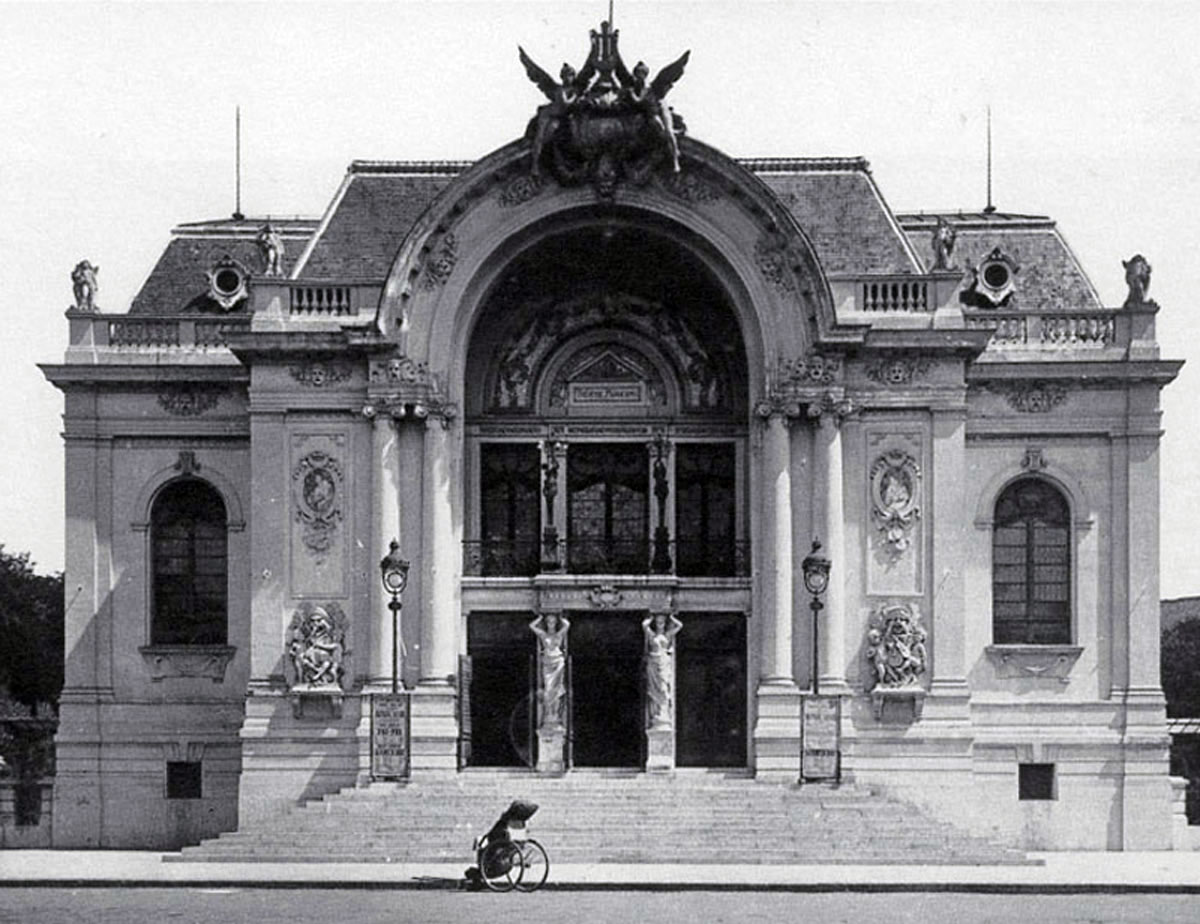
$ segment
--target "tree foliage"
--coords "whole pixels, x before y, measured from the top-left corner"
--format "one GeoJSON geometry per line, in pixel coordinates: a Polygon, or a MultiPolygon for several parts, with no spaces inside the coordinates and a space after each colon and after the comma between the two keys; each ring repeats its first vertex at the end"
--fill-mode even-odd
{"type": "Polygon", "coordinates": [[[1162,683],[1167,702],[1167,712],[1170,717],[1189,718],[1200,717],[1200,619],[1187,619],[1173,624],[1163,635],[1161,653],[1162,683]]]}
{"type": "Polygon", "coordinates": [[[0,543],[0,685],[6,686],[12,699],[32,707],[39,703],[56,703],[63,684],[64,648],[64,622],[63,579],[61,575],[48,576],[35,574],[28,553],[8,554],[0,543]]]}

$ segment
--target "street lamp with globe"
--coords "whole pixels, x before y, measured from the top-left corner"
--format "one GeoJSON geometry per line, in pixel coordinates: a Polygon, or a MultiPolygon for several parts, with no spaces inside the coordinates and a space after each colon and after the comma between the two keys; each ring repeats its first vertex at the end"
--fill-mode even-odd
{"type": "Polygon", "coordinates": [[[818,538],[814,538],[810,554],[803,559],[802,566],[804,584],[812,599],[810,605],[813,613],[812,652],[812,690],[814,695],[819,693],[818,637],[819,625],[819,614],[823,607],[821,596],[827,590],[831,565],[830,559],[819,554],[822,546],[818,538]]]}
{"type": "Polygon", "coordinates": [[[391,540],[388,554],[380,561],[381,578],[384,589],[390,596],[389,608],[392,614],[393,632],[391,691],[393,695],[399,692],[399,617],[402,606],[400,598],[407,586],[410,566],[410,562],[401,556],[398,540],[391,540]]]}

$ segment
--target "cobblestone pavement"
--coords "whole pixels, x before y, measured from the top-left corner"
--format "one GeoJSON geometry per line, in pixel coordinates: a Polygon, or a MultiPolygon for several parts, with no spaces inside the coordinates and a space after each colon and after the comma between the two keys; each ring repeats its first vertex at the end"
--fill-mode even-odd
{"type": "Polygon", "coordinates": [[[1099,924],[1141,922],[1193,924],[1197,919],[1196,895],[1012,895],[933,893],[856,894],[852,893],[797,894],[754,892],[689,892],[546,891],[531,895],[472,894],[441,890],[415,891],[298,889],[110,888],[75,889],[41,888],[0,888],[0,923],[5,924],[262,924],[426,924],[499,921],[597,924],[674,923],[698,924],[802,922],[806,924],[862,924],[876,920],[897,924],[1010,924],[1099,924]]]}

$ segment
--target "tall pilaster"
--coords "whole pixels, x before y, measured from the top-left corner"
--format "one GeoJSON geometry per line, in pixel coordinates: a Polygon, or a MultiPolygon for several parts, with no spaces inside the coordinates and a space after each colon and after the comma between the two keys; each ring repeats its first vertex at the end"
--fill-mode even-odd
{"type": "MultiPolygon", "coordinates": [[[[964,577],[967,570],[968,531],[971,527],[966,510],[966,411],[964,407],[947,408],[933,411],[932,468],[934,491],[925,493],[932,510],[930,522],[937,525],[932,534],[932,665],[931,691],[937,698],[962,697],[964,710],[968,690],[966,678],[965,625],[962,614],[967,611],[964,577]]],[[[930,714],[941,712],[935,708],[930,714]]]]}
{"type": "Polygon", "coordinates": [[[760,512],[761,529],[757,531],[756,539],[762,607],[761,668],[756,697],[757,712],[754,734],[756,774],[761,777],[795,780],[799,771],[800,745],[800,695],[794,679],[792,656],[792,617],[793,583],[791,457],[788,413],[786,408],[765,402],[756,409],[762,428],[760,512]]]}

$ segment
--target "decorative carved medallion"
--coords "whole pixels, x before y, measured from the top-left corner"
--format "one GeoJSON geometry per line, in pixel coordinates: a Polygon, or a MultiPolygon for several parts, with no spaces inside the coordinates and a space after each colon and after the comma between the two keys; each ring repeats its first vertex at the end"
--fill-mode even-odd
{"type": "Polygon", "coordinates": [[[287,655],[292,671],[289,684],[294,692],[298,687],[304,691],[341,690],[344,671],[345,643],[347,620],[337,603],[318,605],[304,601],[294,613],[288,633],[287,655]]]}
{"type": "Polygon", "coordinates": [[[539,196],[545,188],[545,182],[539,178],[523,174],[516,177],[503,186],[498,197],[500,205],[507,208],[517,207],[539,196]]]}
{"type": "Polygon", "coordinates": [[[919,516],[920,471],[917,461],[908,453],[901,449],[892,449],[877,458],[872,465],[869,475],[872,505],[872,518],[882,534],[882,540],[892,555],[899,556],[909,547],[911,530],[919,516]]]}
{"type": "Polygon", "coordinates": [[[335,384],[345,381],[350,378],[351,372],[349,368],[341,365],[319,361],[313,361],[290,367],[289,373],[298,382],[309,387],[320,388],[328,384],[335,384]]]}
{"type": "Polygon", "coordinates": [[[335,459],[323,451],[313,451],[304,456],[292,472],[297,521],[303,524],[303,541],[306,547],[320,558],[328,551],[333,541],[333,534],[343,517],[341,506],[341,487],[343,480],[342,469],[335,459]]]}
{"type": "Polygon", "coordinates": [[[694,204],[717,201],[721,198],[721,192],[714,186],[700,179],[692,172],[685,173],[673,173],[664,181],[663,186],[668,192],[685,201],[694,204]]]}
{"type": "Polygon", "coordinates": [[[1052,382],[1022,382],[1013,384],[1002,390],[1007,401],[1014,410],[1025,413],[1048,413],[1065,402],[1068,394],[1065,385],[1052,382]]]}
{"type": "Polygon", "coordinates": [[[189,385],[168,387],[157,396],[158,404],[171,415],[187,417],[197,416],[217,405],[219,396],[215,391],[199,389],[189,385]]]}
{"type": "Polygon", "coordinates": [[[881,606],[871,618],[867,633],[865,654],[870,670],[867,688],[874,690],[902,689],[919,685],[927,666],[926,631],[921,624],[921,616],[918,607],[911,603],[888,603],[881,606]]]}
{"type": "Polygon", "coordinates": [[[612,585],[599,585],[589,591],[588,596],[592,606],[603,609],[612,609],[617,607],[621,604],[623,597],[622,592],[612,585]]]}
{"type": "Polygon", "coordinates": [[[784,292],[792,292],[795,287],[790,268],[797,260],[786,234],[780,231],[767,231],[758,241],[755,246],[755,256],[760,270],[766,280],[784,292]]]}
{"type": "Polygon", "coordinates": [[[930,360],[921,356],[895,356],[881,359],[866,368],[867,377],[873,381],[886,386],[899,386],[911,384],[914,379],[924,375],[930,367],[930,360]]]}
{"type": "Polygon", "coordinates": [[[455,235],[451,232],[446,232],[426,264],[424,272],[424,286],[428,291],[445,284],[452,272],[458,260],[458,243],[455,235]]]}

